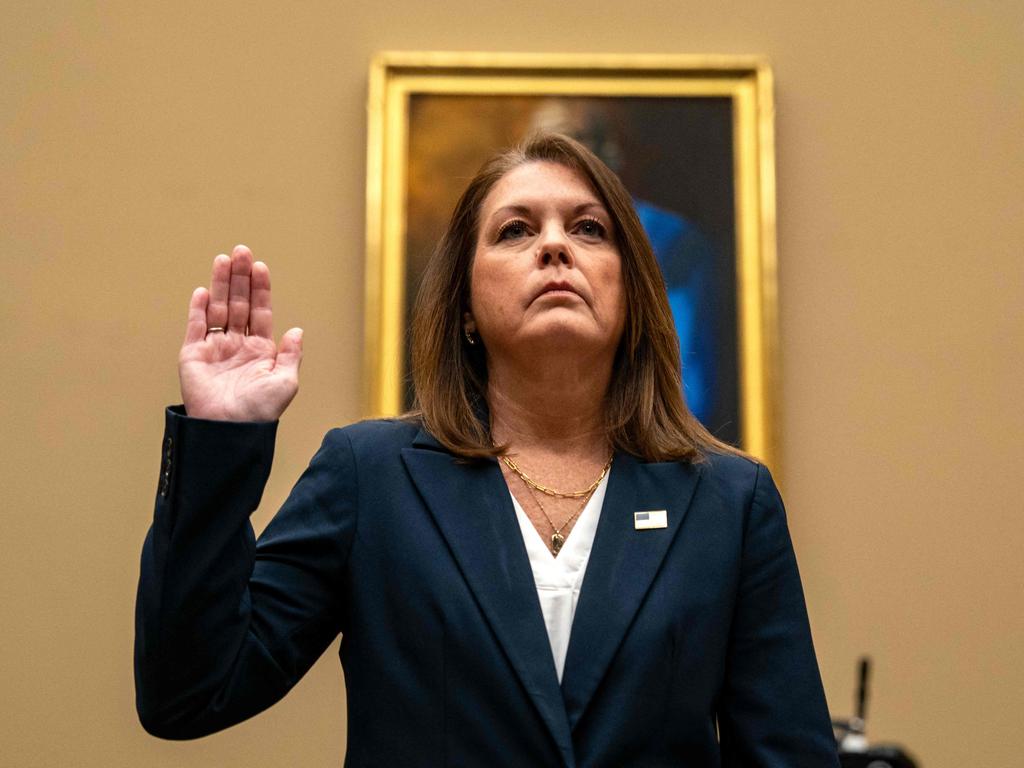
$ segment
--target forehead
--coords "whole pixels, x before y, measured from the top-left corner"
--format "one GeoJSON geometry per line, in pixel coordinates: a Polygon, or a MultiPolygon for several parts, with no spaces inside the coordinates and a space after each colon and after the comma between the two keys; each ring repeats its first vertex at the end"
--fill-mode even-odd
{"type": "Polygon", "coordinates": [[[517,206],[534,207],[546,204],[566,203],[576,205],[586,202],[600,205],[600,198],[589,182],[578,172],[564,165],[545,161],[534,161],[516,167],[499,180],[484,199],[481,212],[483,219],[495,211],[506,206],[517,206]]]}

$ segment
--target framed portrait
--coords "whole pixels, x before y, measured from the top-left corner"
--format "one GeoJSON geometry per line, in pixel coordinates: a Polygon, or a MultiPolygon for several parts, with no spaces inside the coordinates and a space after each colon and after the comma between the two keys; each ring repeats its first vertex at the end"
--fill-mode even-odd
{"type": "Polygon", "coordinates": [[[396,415],[412,406],[407,327],[420,278],[460,194],[486,158],[540,130],[556,130],[581,140],[620,176],[629,191],[662,270],[680,344],[684,393],[690,409],[717,437],[739,446],[773,466],[776,460],[776,309],[772,84],[770,69],[760,58],[665,55],[612,55],[389,52],[376,56],[370,72],[367,188],[366,415],[396,415]]]}

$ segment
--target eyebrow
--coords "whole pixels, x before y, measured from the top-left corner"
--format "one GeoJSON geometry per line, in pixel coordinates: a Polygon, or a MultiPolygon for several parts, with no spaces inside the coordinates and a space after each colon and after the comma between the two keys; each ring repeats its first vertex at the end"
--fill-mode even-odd
{"type": "MultiPolygon", "coordinates": [[[[503,217],[509,215],[518,215],[529,216],[534,212],[531,206],[523,204],[513,204],[504,206],[494,211],[490,218],[492,220],[498,217],[503,217]]],[[[590,201],[577,204],[572,210],[572,216],[576,216],[582,213],[590,211],[597,211],[611,217],[604,205],[596,201],[590,201]]]]}

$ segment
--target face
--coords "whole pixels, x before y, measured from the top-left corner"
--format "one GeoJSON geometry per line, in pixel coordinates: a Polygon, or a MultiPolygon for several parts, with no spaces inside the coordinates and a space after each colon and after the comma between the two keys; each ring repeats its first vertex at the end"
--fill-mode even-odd
{"type": "Polygon", "coordinates": [[[522,355],[554,351],[614,355],[625,325],[625,301],[620,254],[616,242],[612,219],[592,187],[577,172],[556,163],[530,162],[510,171],[494,186],[482,204],[477,242],[471,273],[470,310],[464,318],[466,329],[480,335],[490,355],[522,355]]]}

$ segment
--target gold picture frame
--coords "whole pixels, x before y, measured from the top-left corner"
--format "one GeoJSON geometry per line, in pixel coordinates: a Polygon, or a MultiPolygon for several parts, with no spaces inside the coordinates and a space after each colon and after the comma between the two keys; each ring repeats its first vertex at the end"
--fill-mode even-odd
{"type": "Polygon", "coordinates": [[[722,364],[697,395],[706,399],[721,392],[718,416],[704,421],[710,428],[777,469],[777,328],[772,73],[764,59],[742,56],[385,52],[376,55],[369,70],[365,359],[365,412],[368,417],[392,416],[408,407],[406,330],[408,307],[416,282],[415,266],[430,248],[424,244],[439,234],[456,196],[484,158],[552,114],[603,137],[621,134],[631,125],[637,135],[609,143],[612,158],[621,158],[620,144],[634,147],[634,182],[658,199],[648,205],[622,175],[639,206],[646,205],[674,231],[688,226],[719,253],[705,271],[716,276],[717,293],[700,291],[697,301],[713,303],[719,319],[704,321],[699,308],[689,332],[719,325],[727,330],[712,345],[722,364]],[[730,415],[728,397],[734,399],[735,416],[730,415]]]}

